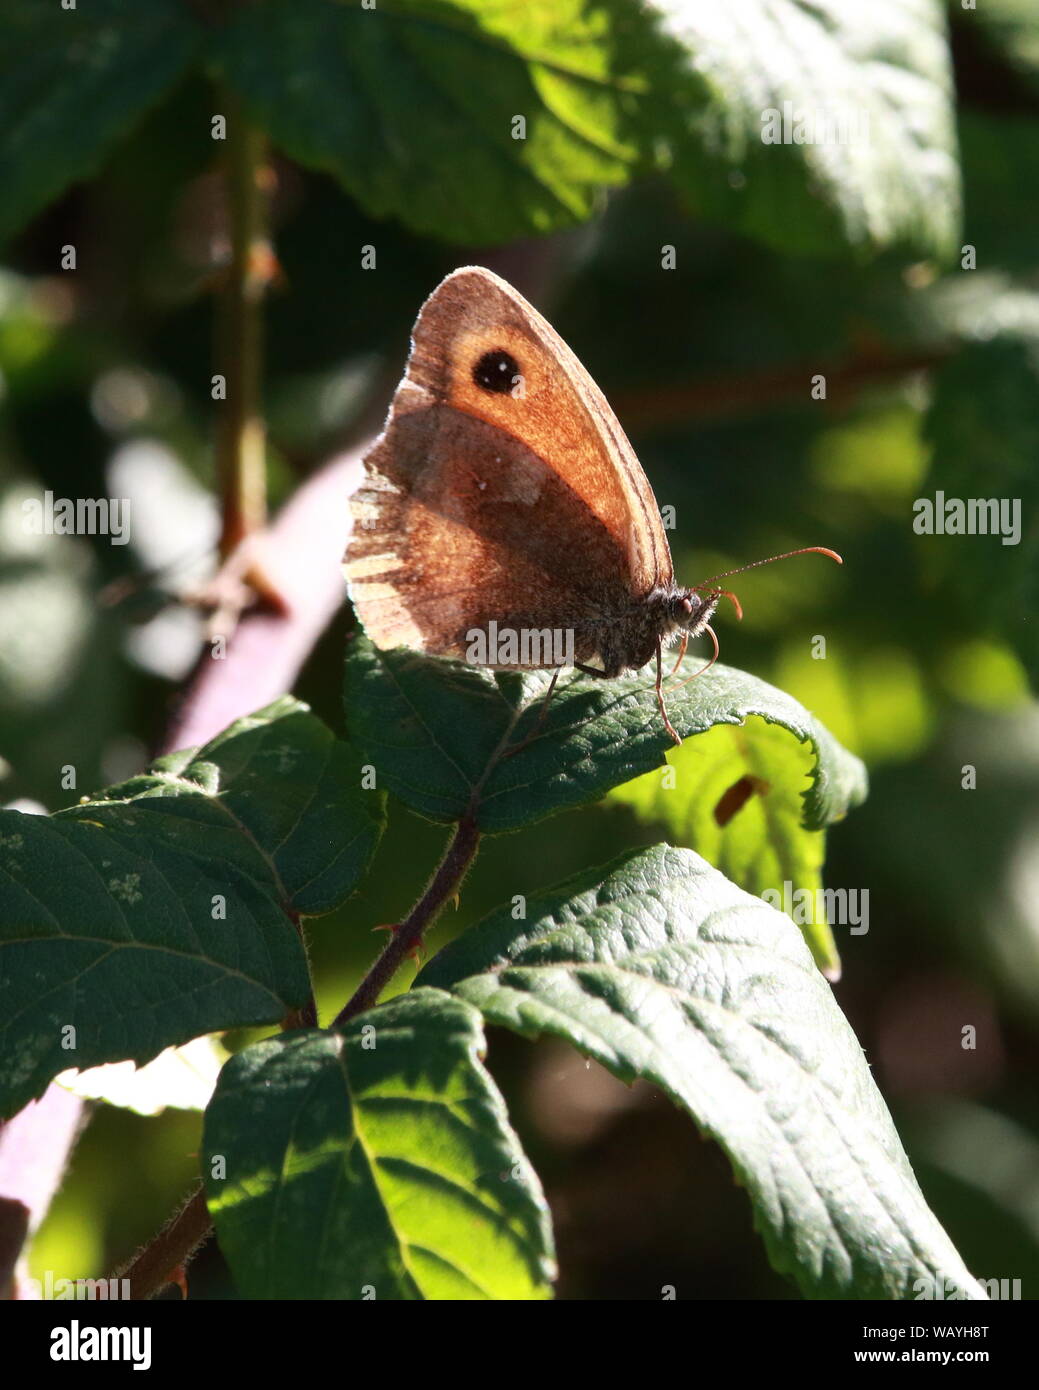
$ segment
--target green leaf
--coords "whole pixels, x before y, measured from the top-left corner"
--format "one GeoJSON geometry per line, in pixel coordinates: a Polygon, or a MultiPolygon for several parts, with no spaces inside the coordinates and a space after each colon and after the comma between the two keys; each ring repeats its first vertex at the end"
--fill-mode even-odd
{"type": "Polygon", "coordinates": [[[324,910],[353,888],[379,836],[379,804],[361,793],[359,778],[338,782],[350,761],[321,723],[296,701],[285,699],[238,723],[197,753],[163,758],[153,771],[52,817],[0,812],[0,1048],[7,1062],[0,1076],[0,1114],[12,1114],[70,1065],[83,1069],[114,1060],[148,1061],[167,1047],[220,1028],[276,1022],[310,996],[304,951],[290,913],[324,910]]]}
{"type": "MultiPolygon", "coordinates": [[[[939,0],[896,0],[857,9],[834,0],[757,0],[727,7],[658,0],[640,7],[618,0],[588,6],[577,0],[532,6],[509,0],[385,0],[372,10],[334,0],[255,0],[206,33],[210,62],[243,97],[250,115],[293,159],[333,174],[372,216],[396,216],[416,230],[458,242],[495,242],[577,223],[593,214],[604,188],[625,183],[635,170],[664,165],[698,210],[785,248],[830,250],[836,242],[872,249],[904,240],[924,252],[947,252],[957,236],[958,194],[948,55],[939,0]],[[762,112],[790,101],[796,107],[869,116],[868,138],[850,144],[762,144],[762,112]]],[[[68,185],[96,170],[112,145],[193,64],[203,31],[181,0],[153,0],[129,14],[124,0],[94,0],[71,11],[20,2],[0,21],[0,113],[9,154],[0,164],[5,196],[0,234],[9,234],[68,185]]]]}
{"type": "Polygon", "coordinates": [[[107,799],[129,797],[146,807],[157,797],[166,809],[170,796],[217,797],[228,815],[265,852],[294,912],[316,916],[334,909],[356,886],[370,862],[384,826],[383,797],[361,791],[361,763],[352,749],[340,740],[302,703],[287,695],[253,715],[241,718],[200,750],[184,750],[157,761],[154,771],[101,794],[107,799]]]}
{"type": "Polygon", "coordinates": [[[416,230],[458,242],[490,242],[576,223],[590,216],[600,187],[625,181],[637,151],[630,138],[628,110],[641,83],[627,76],[623,36],[638,16],[613,0],[590,9],[579,0],[530,7],[503,0],[382,0],[375,10],[323,0],[262,0],[242,8],[217,39],[216,60],[254,117],[295,160],[332,173],[372,216],[394,215],[416,230]],[[527,122],[523,139],[513,135],[517,115],[527,122]]]}
{"type": "Polygon", "coordinates": [[[83,0],[72,10],[58,4],[10,0],[0,19],[0,128],[4,133],[0,165],[0,241],[7,238],[70,184],[95,172],[118,139],[186,72],[198,49],[202,31],[182,0],[149,0],[145,5],[128,5],[125,0],[83,0]]]}
{"type": "Polygon", "coordinates": [[[843,243],[868,250],[904,243],[925,254],[949,255],[958,243],[959,199],[951,69],[941,0],[883,0],[867,5],[849,5],[843,0],[749,0],[726,4],[689,4],[682,0],[651,0],[664,31],[676,39],[685,55],[670,81],[658,85],[662,116],[674,150],[673,176],[699,213],[718,217],[782,249],[827,253],[843,243]],[[831,138],[812,143],[795,143],[799,118],[833,117],[831,138]],[[765,143],[766,112],[781,112],[791,103],[784,143],[765,143]]]}
{"type": "MultiPolygon", "coordinates": [[[[940,514],[947,534],[921,534],[914,538],[931,586],[942,585],[956,607],[958,621],[981,633],[998,635],[1010,643],[1035,685],[1039,684],[1039,631],[1033,618],[1039,606],[1039,470],[1039,340],[1022,341],[1008,334],[967,346],[938,372],[926,429],[933,448],[932,468],[921,490],[921,500],[930,501],[936,523],[940,514]],[[1018,534],[948,534],[954,518],[945,514],[948,503],[992,499],[1006,514],[984,520],[987,526],[1007,520],[1013,526],[1013,506],[1017,503],[1018,534]]],[[[914,509],[914,529],[924,514],[914,509]]]]}
{"type": "Polygon", "coordinates": [[[479,1059],[484,1040],[477,1010],[438,991],[422,990],[397,998],[355,1019],[342,1033],[310,1030],[260,1042],[235,1056],[224,1069],[205,1117],[204,1142],[207,1199],[219,1239],[241,1292],[251,1299],[527,1299],[547,1297],[554,1271],[549,1216],[537,1179],[510,1127],[503,1100],[479,1059]],[[226,1177],[212,1177],[214,1159],[226,1160],[226,1177]]]}
{"type": "Polygon", "coordinates": [[[783,729],[753,717],[740,726],[718,726],[667,754],[668,769],[649,773],[611,792],[612,799],[631,806],[641,819],[663,825],[670,839],[696,851],[739,886],[759,897],[768,892],[770,903],[795,912],[817,964],[830,979],[839,978],[839,958],[819,892],[825,844],[823,831],[807,830],[802,823],[802,792],[812,773],[814,758],[811,746],[794,741],[783,729]]]}
{"type": "MultiPolygon", "coordinates": [[[[376,767],[379,784],[429,819],[450,822],[472,813],[483,832],[496,833],[517,829],[563,809],[593,801],[614,787],[663,764],[665,751],[673,745],[659,717],[652,678],[642,675],[605,680],[567,675],[560,681],[542,723],[543,700],[549,677],[545,672],[494,672],[418,655],[405,649],[383,652],[359,639],[347,660],[346,703],[348,729],[363,761],[376,767]]],[[[814,753],[812,780],[803,793],[803,819],[808,828],[819,828],[842,816],[866,795],[863,766],[790,696],[751,676],[719,665],[667,696],[670,718],[681,736],[697,735],[718,724],[740,725],[751,714],[784,728],[814,753]]]]}
{"type": "Polygon", "coordinates": [[[841,241],[870,249],[905,240],[919,250],[947,252],[956,238],[958,191],[948,55],[939,0],[888,0],[880,6],[851,8],[837,0],[759,0],[734,7],[656,0],[642,6],[611,0],[590,7],[576,0],[532,6],[509,0],[393,0],[369,11],[328,0],[261,0],[242,9],[216,39],[216,60],[259,124],[297,161],[333,173],[370,214],[396,216],[417,230],[459,242],[493,242],[578,222],[592,214],[601,188],[626,182],[633,169],[666,166],[700,213],[714,214],[779,246],[828,250],[841,241]],[[785,103],[868,117],[867,139],[843,145],[763,145],[762,111],[785,103]],[[513,123],[519,115],[527,124],[519,139],[513,123]]]}
{"type": "Polygon", "coordinates": [[[605,870],[591,870],[528,905],[528,921],[515,922],[509,909],[498,910],[439,953],[419,975],[417,985],[445,988],[478,1007],[488,1021],[532,1037],[547,1033],[563,1037],[626,1081],[645,1076],[687,1109],[704,1132],[721,1143],[748,1192],[773,1265],[793,1275],[806,1295],[821,1298],[913,1298],[915,1281],[940,1275],[971,1298],[983,1297],[923,1199],[859,1045],[789,918],[738,889],[691,851],[660,846],[621,857],[605,870]]]}

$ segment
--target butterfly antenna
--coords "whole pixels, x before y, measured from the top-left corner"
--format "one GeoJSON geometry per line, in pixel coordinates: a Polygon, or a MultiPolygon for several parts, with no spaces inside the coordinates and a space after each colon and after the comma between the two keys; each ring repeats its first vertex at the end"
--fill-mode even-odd
{"type": "Polygon", "coordinates": [[[728,590],[718,589],[714,596],[715,598],[726,597],[731,601],[736,611],[737,618],[742,621],[743,615],[743,610],[739,599],[734,593],[728,590]]]}
{"type": "MultiPolygon", "coordinates": [[[[699,590],[713,584],[716,580],[745,572],[753,568],[798,555],[810,553],[817,553],[827,556],[839,564],[843,564],[842,557],[836,552],[829,548],[813,546],[802,548],[770,557],[729,570],[708,578],[691,587],[693,591],[699,590]]],[[[739,606],[734,596],[726,591],[719,591],[732,599],[739,606]]]]}
{"type": "MultiPolygon", "coordinates": [[[[842,557],[830,548],[813,546],[801,548],[763,559],[710,577],[691,587],[693,592],[708,587],[718,580],[779,560],[810,553],[822,554],[843,565],[842,557]]],[[[710,635],[713,646],[712,656],[704,666],[672,688],[673,692],[678,691],[710,669],[716,662],[720,654],[718,638],[713,628],[708,623],[703,630],[710,635]]],[[[665,708],[661,682],[661,645],[658,639],[657,650],[657,670],[656,689],[658,701],[665,725],[676,742],[681,742],[672,725],[665,708]]],[[[734,592],[724,589],[716,589],[710,597],[715,601],[723,596],[731,600],[739,620],[743,617],[742,605],[734,592]]],[[[675,677],[685,655],[688,642],[688,633],[683,633],[678,657],[668,679],[675,677]]]]}

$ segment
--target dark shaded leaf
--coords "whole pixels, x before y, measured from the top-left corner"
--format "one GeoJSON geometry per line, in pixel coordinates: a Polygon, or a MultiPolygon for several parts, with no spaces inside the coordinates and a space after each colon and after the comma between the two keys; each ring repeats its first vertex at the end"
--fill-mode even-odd
{"type": "MultiPolygon", "coordinates": [[[[346,707],[350,736],[365,762],[375,766],[380,785],[432,820],[454,821],[471,810],[484,832],[515,830],[562,809],[596,800],[612,788],[664,763],[664,753],[673,745],[660,719],[651,677],[638,675],[607,681],[568,674],[561,679],[543,722],[539,726],[547,673],[495,673],[399,650],[382,653],[362,639],[356,643],[347,661],[346,707]]],[[[865,769],[793,698],[748,674],[719,665],[668,696],[669,717],[685,738],[722,724],[739,725],[751,714],[778,725],[812,748],[815,766],[803,795],[803,821],[815,829],[841,817],[865,795],[865,769]]]]}
{"type": "Polygon", "coordinates": [[[275,1022],[310,996],[307,964],[291,913],[328,909],[351,891],[374,849],[381,825],[379,801],[345,776],[347,755],[306,707],[287,698],[236,724],[199,752],[164,758],[153,771],[50,818],[0,811],[0,1048],[7,1062],[0,1076],[0,1113],[11,1115],[63,1070],[128,1059],[143,1063],[170,1046],[219,1028],[275,1022]]]}
{"type": "Polygon", "coordinates": [[[0,19],[0,129],[4,130],[0,164],[0,241],[8,237],[70,184],[95,172],[114,144],[188,69],[199,48],[203,32],[182,0],[149,0],[145,5],[128,5],[125,0],[84,0],[73,9],[23,0],[11,0],[0,19]]]}

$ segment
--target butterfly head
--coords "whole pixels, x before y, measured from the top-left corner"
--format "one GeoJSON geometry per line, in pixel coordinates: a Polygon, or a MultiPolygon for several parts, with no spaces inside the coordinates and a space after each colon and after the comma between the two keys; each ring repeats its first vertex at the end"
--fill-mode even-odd
{"type": "Polygon", "coordinates": [[[689,639],[699,635],[705,630],[713,615],[720,599],[726,591],[715,589],[702,594],[693,589],[679,589],[668,599],[668,615],[674,629],[683,632],[689,639]]]}

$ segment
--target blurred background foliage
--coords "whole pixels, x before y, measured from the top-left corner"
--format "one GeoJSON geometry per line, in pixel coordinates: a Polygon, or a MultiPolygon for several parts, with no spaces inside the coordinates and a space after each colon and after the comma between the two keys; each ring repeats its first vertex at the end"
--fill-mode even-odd
{"type": "MultiPolygon", "coordinates": [[[[470,260],[492,265],[537,301],[599,382],[631,437],[662,505],[675,507],[675,569],[687,581],[800,544],[827,544],[844,555],[842,571],[807,558],[742,577],[743,624],[721,617],[723,656],[797,696],[872,769],[871,799],[828,837],[825,882],[869,893],[869,934],[837,933],[845,971],[836,992],[873,1066],[929,1200],[974,1273],[1039,1287],[1039,714],[1035,708],[1039,441],[1039,20],[1026,0],[950,9],[951,36],[931,0],[869,7],[858,50],[841,31],[840,6],[656,4],[653,30],[627,5],[401,4],[379,32],[372,15],[319,0],[222,7],[105,0],[79,21],[15,2],[0,26],[0,115],[10,138],[0,171],[13,172],[0,283],[0,764],[4,803],[52,810],[145,764],[199,650],[199,620],[168,593],[211,565],[218,520],[213,471],[213,290],[227,236],[218,147],[208,137],[223,80],[233,81],[274,140],[273,236],[280,271],[265,308],[269,494],[275,506],[335,452],[371,433],[402,366],[415,309],[445,272],[470,260]],[[772,85],[798,99],[800,73],[830,73],[820,98],[878,101],[876,169],[812,165],[813,151],[761,145],[743,97],[786,42],[798,61],[772,85]],[[25,535],[20,502],[43,488],[60,497],[132,496],[133,541],[25,535]],[[940,489],[953,496],[1022,498],[1023,539],[916,536],[912,503],[940,489]],[[932,83],[902,134],[886,124],[899,63],[932,83]],[[942,129],[944,67],[951,52],[957,138],[942,129]],[[520,154],[507,134],[510,115],[527,111],[531,130],[520,154]],[[119,36],[107,45],[59,29],[68,19],[119,36]],[[75,274],[58,269],[64,244],[77,246],[75,274]],[[741,21],[753,61],[735,62],[741,21]],[[360,269],[364,245],[377,248],[377,270],[360,269]],[[827,377],[827,399],[810,398],[816,373],[827,377]],[[976,248],[976,269],[962,269],[961,244],[976,248]],[[676,270],[661,270],[662,246],[674,246],[676,270]],[[77,790],[60,787],[65,766],[77,768],[77,790]],[[965,1025],[977,1028],[976,1050],[960,1047],[965,1025]]],[[[792,1290],[769,1269],[725,1160],[650,1086],[627,1088],[562,1046],[493,1034],[489,1059],[555,1213],[564,1297],[654,1298],[669,1283],[685,1298],[788,1297],[792,1290]]],[[[32,1253],[32,1272],[97,1276],[151,1234],[194,1175],[199,1117],[174,1111],[153,1119],[99,1106],[32,1253]]],[[[515,891],[531,892],[664,833],[617,798],[485,845],[457,911],[437,927],[436,945],[515,891]]],[[[401,919],[437,859],[444,832],[395,805],[371,878],[341,912],[309,924],[322,1018],[337,1010],[377,947],[370,928],[401,919]]],[[[339,730],[341,660],[351,620],[344,608],[307,662],[296,691],[339,730]]],[[[194,1293],[231,1294],[213,1249],[196,1266],[194,1293]]]]}

